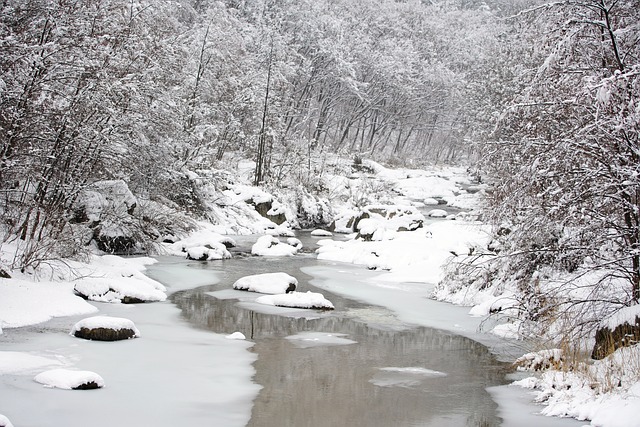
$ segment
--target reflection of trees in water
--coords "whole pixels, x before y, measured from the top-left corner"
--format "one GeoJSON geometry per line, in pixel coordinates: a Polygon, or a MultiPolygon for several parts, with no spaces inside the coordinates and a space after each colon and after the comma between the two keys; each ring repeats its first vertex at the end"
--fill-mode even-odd
{"type": "MultiPolygon", "coordinates": [[[[255,381],[264,387],[254,404],[251,426],[397,426],[421,424],[485,426],[500,425],[495,413],[496,406],[484,388],[504,382],[504,365],[496,361],[484,346],[467,338],[423,327],[397,331],[373,328],[360,321],[344,317],[338,312],[313,319],[296,318],[258,313],[238,306],[235,300],[220,300],[195,290],[173,295],[174,302],[183,310],[183,315],[195,325],[220,333],[242,332],[256,342],[253,349],[259,356],[255,363],[256,373],[255,381]],[[447,373],[445,377],[415,377],[416,383],[408,387],[379,387],[370,382],[380,367],[422,367],[447,373]],[[305,331],[344,333],[358,344],[297,348],[283,337],[305,331]]],[[[363,306],[358,303],[340,299],[340,306],[363,306]]]]}

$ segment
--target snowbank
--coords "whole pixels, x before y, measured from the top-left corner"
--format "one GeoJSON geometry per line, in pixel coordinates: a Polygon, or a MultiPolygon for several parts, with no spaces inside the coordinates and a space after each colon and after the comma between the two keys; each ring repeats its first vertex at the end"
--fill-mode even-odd
{"type": "Polygon", "coordinates": [[[27,374],[51,367],[58,367],[65,364],[62,360],[37,355],[23,352],[11,351],[0,351],[0,375],[4,375],[8,374],[12,375],[21,374],[27,374]]]}
{"type": "Polygon", "coordinates": [[[267,294],[282,294],[295,291],[298,284],[298,280],[294,277],[282,272],[277,272],[273,273],[267,273],[242,277],[233,284],[234,289],[267,294]]]}
{"type": "Polygon", "coordinates": [[[0,279],[0,327],[5,329],[21,327],[45,322],[55,317],[90,314],[96,312],[97,308],[88,303],[73,293],[73,283],[39,282],[17,279],[0,279]]]}
{"type": "Polygon", "coordinates": [[[477,246],[485,244],[488,239],[487,234],[487,227],[479,223],[459,221],[440,221],[429,225],[424,228],[409,232],[395,233],[393,240],[375,241],[368,242],[357,239],[342,241],[323,240],[319,241],[320,247],[317,251],[318,259],[345,262],[365,266],[370,269],[387,270],[393,272],[398,281],[413,281],[425,283],[435,283],[442,279],[442,265],[457,254],[467,254],[477,246]]]}
{"type": "Polygon", "coordinates": [[[545,405],[541,413],[548,416],[571,417],[581,420],[590,420],[592,426],[619,427],[638,427],[640,423],[638,416],[640,412],[640,344],[632,347],[620,349],[606,358],[589,364],[582,363],[568,371],[558,370],[558,350],[525,355],[520,359],[534,360],[531,369],[544,365],[557,367],[547,370],[537,377],[529,377],[515,382],[515,384],[535,391],[536,401],[545,405]]]}

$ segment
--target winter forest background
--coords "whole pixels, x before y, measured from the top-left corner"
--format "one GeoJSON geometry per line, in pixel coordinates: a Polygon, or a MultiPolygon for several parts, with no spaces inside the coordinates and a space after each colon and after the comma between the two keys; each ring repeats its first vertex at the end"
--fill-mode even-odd
{"type": "Polygon", "coordinates": [[[15,269],[29,270],[50,259],[84,256],[94,243],[105,252],[153,252],[154,242],[194,229],[196,218],[215,222],[216,208],[235,208],[212,196],[235,180],[228,166],[240,159],[254,160],[253,183],[285,198],[297,211],[300,228],[329,223],[331,196],[322,176],[359,167],[363,158],[416,167],[437,164],[468,165],[477,177],[491,184],[483,217],[494,225],[495,237],[490,246],[450,270],[447,287],[515,286],[519,290],[516,314],[533,335],[540,324],[564,321],[567,339],[588,332],[600,318],[640,301],[640,0],[564,0],[548,3],[532,0],[371,0],[140,1],[128,0],[3,0],[0,6],[0,243],[18,248],[10,265],[0,265],[0,275],[15,269]],[[84,208],[116,186],[125,186],[133,196],[125,212],[105,203],[98,222],[84,208]],[[541,282],[559,276],[565,283],[548,290],[541,282]],[[578,292],[589,277],[589,295],[578,292]],[[205,177],[210,192],[193,176],[205,177]]]}

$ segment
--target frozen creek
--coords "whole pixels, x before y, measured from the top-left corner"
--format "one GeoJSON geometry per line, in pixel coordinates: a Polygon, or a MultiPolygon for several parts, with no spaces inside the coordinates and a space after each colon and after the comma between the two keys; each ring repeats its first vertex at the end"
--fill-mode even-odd
{"type": "MultiPolygon", "coordinates": [[[[581,423],[532,415],[537,407],[525,404],[526,391],[506,385],[508,364],[500,361],[488,348],[493,343],[476,332],[477,324],[466,316],[466,309],[426,300],[424,288],[407,283],[401,288],[368,287],[368,281],[377,274],[359,267],[318,261],[310,254],[288,258],[268,258],[237,256],[230,260],[202,263],[167,257],[149,268],[148,274],[168,286],[172,301],[134,306],[98,304],[102,314],[132,318],[143,334],[141,339],[112,343],[89,342],[71,337],[66,332],[79,318],[57,318],[45,324],[5,331],[1,344],[3,350],[26,352],[51,358],[58,365],[94,370],[105,378],[107,388],[86,392],[45,389],[33,381],[33,375],[0,375],[0,412],[8,416],[16,426],[170,426],[373,426],[569,426],[581,423]],[[229,290],[233,281],[249,274],[284,271],[300,279],[299,290],[321,292],[337,307],[335,311],[323,312],[265,307],[252,302],[259,295],[229,290]],[[248,341],[229,340],[224,337],[236,331],[244,333],[248,341]]],[[[307,247],[314,242],[311,238],[304,239],[307,247]]]]}

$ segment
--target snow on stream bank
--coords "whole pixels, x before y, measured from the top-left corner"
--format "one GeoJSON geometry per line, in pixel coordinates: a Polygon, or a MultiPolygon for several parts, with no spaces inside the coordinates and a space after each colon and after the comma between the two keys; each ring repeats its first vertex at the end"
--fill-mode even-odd
{"type": "MultiPolygon", "coordinates": [[[[59,420],[65,420],[65,425],[85,425],[85,419],[97,420],[93,425],[210,425],[212,413],[221,426],[245,425],[250,416],[252,403],[260,387],[252,382],[254,354],[247,351],[252,343],[190,328],[179,316],[178,310],[168,302],[134,305],[89,303],[74,295],[70,275],[35,283],[32,277],[16,275],[14,279],[0,279],[0,342],[0,413],[9,417],[15,425],[59,425],[59,420]],[[141,331],[142,339],[113,343],[86,342],[69,336],[68,331],[81,316],[96,312],[131,319],[141,331]],[[48,390],[33,381],[34,375],[51,368],[90,369],[105,379],[105,389],[89,393],[48,390]],[[25,329],[47,331],[26,339],[16,328],[46,322],[45,326],[25,329]],[[43,402],[38,414],[32,410],[33,402],[43,402]],[[156,410],[171,406],[171,416],[156,410]]],[[[481,317],[470,316],[468,307],[454,306],[428,298],[434,286],[442,277],[442,265],[450,259],[467,254],[478,246],[486,246],[489,234],[485,224],[456,220],[424,219],[424,227],[410,232],[383,229],[373,241],[337,236],[333,241],[320,236],[318,258],[336,264],[305,269],[317,287],[392,310],[400,322],[439,328],[472,338],[487,345],[504,358],[513,360],[524,352],[510,341],[480,331],[490,331],[495,326],[481,317]],[[363,267],[346,266],[345,262],[363,267]]],[[[474,209],[478,199],[461,188],[469,184],[461,170],[445,170],[438,173],[387,169],[371,162],[366,165],[375,171],[376,179],[386,182],[393,192],[378,195],[372,202],[397,206],[421,207],[445,201],[459,208],[474,209]]],[[[581,425],[576,422],[530,415],[542,408],[526,405],[521,414],[514,411],[516,396],[527,396],[527,389],[510,387],[491,389],[499,405],[505,426],[581,425]]],[[[83,276],[91,275],[112,280],[150,282],[143,273],[148,257],[136,260],[106,256],[94,258],[90,266],[72,265],[83,276]]],[[[173,292],[215,282],[217,277],[205,270],[185,272],[177,265],[164,271],[163,279],[175,285],[163,292],[173,292]]],[[[637,421],[624,424],[613,408],[611,412],[601,412],[593,424],[610,427],[639,425],[637,421]]],[[[214,247],[226,257],[222,246],[210,242],[219,238],[209,230],[206,236],[194,236],[184,244],[214,247]]],[[[329,177],[333,186],[355,192],[361,178],[329,177]]],[[[181,243],[172,250],[182,254],[186,247],[181,243]]],[[[631,397],[628,401],[632,409],[640,402],[631,397]]],[[[561,404],[577,407],[575,401],[565,400],[561,404]]],[[[376,228],[376,224],[368,220],[367,228],[376,228]]],[[[579,404],[596,404],[594,399],[579,404]]],[[[287,314],[286,308],[273,313],[287,314]]]]}

